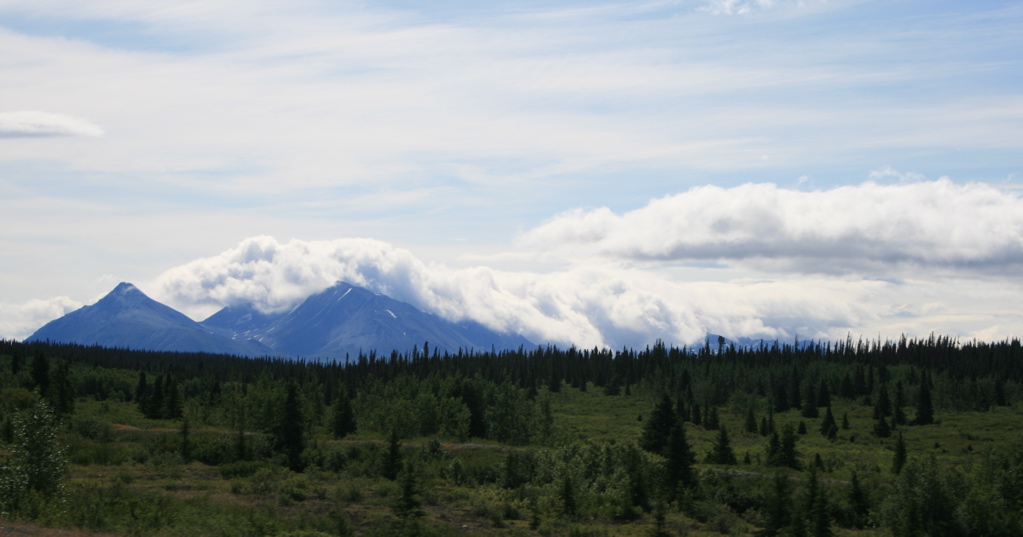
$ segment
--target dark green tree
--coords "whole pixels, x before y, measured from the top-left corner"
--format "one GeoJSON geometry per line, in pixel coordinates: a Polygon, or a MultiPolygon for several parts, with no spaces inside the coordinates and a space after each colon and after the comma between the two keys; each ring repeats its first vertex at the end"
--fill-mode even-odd
{"type": "Polygon", "coordinates": [[[898,426],[906,425],[908,422],[904,409],[906,404],[904,391],[902,382],[897,382],[895,385],[895,391],[892,416],[893,420],[893,425],[898,426]]]}
{"type": "Polygon", "coordinates": [[[392,431],[389,439],[388,448],[383,457],[381,475],[385,478],[391,480],[396,480],[402,467],[403,458],[401,451],[401,443],[396,431],[392,431]]]}
{"type": "Polygon", "coordinates": [[[930,389],[926,380],[922,380],[920,387],[916,412],[916,416],[913,422],[914,425],[927,425],[934,423],[933,409],[933,405],[931,397],[930,389]]]}
{"type": "Polygon", "coordinates": [[[180,432],[181,442],[180,452],[182,460],[186,463],[190,462],[192,459],[192,447],[190,437],[190,427],[189,420],[186,418],[182,420],[180,432]]]}
{"type": "Polygon", "coordinates": [[[40,395],[45,397],[49,393],[50,381],[50,368],[49,361],[45,354],[40,351],[35,356],[32,363],[31,375],[33,387],[39,390],[40,395]]]}
{"type": "Polygon", "coordinates": [[[790,525],[791,517],[791,492],[788,478],[781,474],[775,474],[773,481],[772,494],[766,507],[766,519],[762,528],[756,533],[756,537],[774,537],[779,535],[790,525]]]}
{"type": "Polygon", "coordinates": [[[835,438],[838,430],[838,426],[833,415],[831,406],[828,406],[826,410],[825,416],[822,420],[820,428],[821,434],[831,439],[835,438]]]}
{"type": "Polygon", "coordinates": [[[339,388],[335,396],[331,424],[331,431],[334,437],[341,440],[358,429],[352,406],[346,390],[342,384],[339,388]]]}
{"type": "Polygon", "coordinates": [[[737,459],[731,446],[726,427],[720,425],[716,443],[706,458],[706,462],[710,464],[731,465],[737,464],[737,459]]]}
{"type": "Polygon", "coordinates": [[[901,472],[907,461],[908,454],[906,445],[904,441],[901,431],[896,438],[894,449],[892,468],[892,472],[897,475],[901,472]]]}
{"type": "Polygon", "coordinates": [[[668,442],[668,437],[676,421],[672,400],[665,394],[655,407],[649,418],[644,423],[642,432],[639,442],[641,448],[649,452],[661,454],[668,442]]]}
{"type": "Polygon", "coordinates": [[[875,424],[873,431],[874,435],[879,438],[886,438],[890,437],[892,433],[889,425],[887,421],[884,417],[881,417],[875,424]]]}
{"type": "Polygon", "coordinates": [[[755,434],[758,432],[757,425],[755,418],[754,412],[752,407],[750,407],[746,415],[744,426],[744,432],[749,433],[755,434]]]}
{"type": "Polygon", "coordinates": [[[803,406],[801,414],[802,417],[810,419],[819,417],[819,414],[817,400],[814,389],[811,385],[807,390],[806,402],[803,406]]]}
{"type": "Polygon", "coordinates": [[[70,368],[68,362],[62,362],[57,369],[57,374],[52,385],[50,396],[55,414],[58,416],[65,416],[74,413],[75,407],[75,389],[71,377],[70,368]]]}
{"type": "Polygon", "coordinates": [[[302,406],[298,396],[298,390],[294,382],[288,382],[284,405],[273,429],[272,439],[274,451],[285,455],[289,469],[296,472],[300,472],[305,468],[301,456],[306,446],[304,430],[305,421],[302,412],[302,406]]]}
{"type": "Polygon", "coordinates": [[[851,508],[851,525],[855,528],[862,528],[865,526],[870,507],[869,499],[867,494],[863,489],[857,474],[854,470],[852,473],[849,494],[849,504],[851,508]]]}
{"type": "Polygon", "coordinates": [[[562,515],[569,518],[574,517],[577,513],[576,496],[574,484],[570,473],[566,472],[563,477],[561,484],[560,492],[559,496],[561,501],[562,515]]]}
{"type": "Polygon", "coordinates": [[[665,489],[669,501],[675,501],[679,487],[690,488],[696,484],[694,468],[695,458],[686,437],[685,427],[684,423],[678,422],[671,428],[667,444],[663,451],[666,460],[664,473],[665,489]]]}

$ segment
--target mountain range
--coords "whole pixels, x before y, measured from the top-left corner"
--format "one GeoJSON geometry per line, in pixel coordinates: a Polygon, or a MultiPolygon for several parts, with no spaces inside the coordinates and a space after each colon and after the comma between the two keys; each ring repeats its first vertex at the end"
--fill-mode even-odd
{"type": "Polygon", "coordinates": [[[51,341],[159,351],[203,352],[252,356],[277,356],[343,360],[372,352],[387,357],[392,351],[407,352],[428,342],[431,349],[441,351],[511,349],[533,345],[520,335],[496,332],[475,321],[452,322],[422,311],[407,303],[342,282],[308,298],[292,310],[275,314],[262,313],[251,305],[225,307],[202,322],[196,322],[172,308],[150,298],[131,283],[122,283],[95,304],[83,307],[45,325],[25,341],[51,341]]]}

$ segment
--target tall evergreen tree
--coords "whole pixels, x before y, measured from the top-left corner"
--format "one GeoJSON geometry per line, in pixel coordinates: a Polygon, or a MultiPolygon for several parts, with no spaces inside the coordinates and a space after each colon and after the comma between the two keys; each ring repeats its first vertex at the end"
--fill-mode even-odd
{"type": "Polygon", "coordinates": [[[802,417],[810,419],[819,417],[817,398],[814,390],[811,385],[806,391],[806,402],[803,406],[801,414],[802,417]]]}
{"type": "Polygon", "coordinates": [[[353,433],[357,430],[357,424],[352,406],[347,391],[342,384],[336,393],[331,422],[331,431],[334,437],[338,439],[342,439],[353,433]]]}
{"type": "Polygon", "coordinates": [[[826,410],[825,416],[822,420],[820,428],[821,434],[831,439],[835,438],[837,434],[838,428],[837,424],[834,418],[831,406],[828,406],[826,410]]]}
{"type": "Polygon", "coordinates": [[[894,450],[892,468],[892,473],[899,475],[907,462],[907,448],[901,432],[897,436],[894,450]]]}
{"type": "Polygon", "coordinates": [[[39,350],[36,354],[33,360],[31,373],[33,388],[38,389],[40,395],[45,397],[49,393],[50,383],[50,369],[49,360],[43,352],[39,350]]]}
{"type": "Polygon", "coordinates": [[[687,441],[684,423],[678,422],[671,428],[667,445],[664,450],[666,461],[664,476],[667,496],[670,501],[674,501],[679,487],[691,487],[695,485],[695,473],[692,466],[695,462],[695,458],[687,441]]]}
{"type": "Polygon", "coordinates": [[[403,458],[401,451],[401,444],[396,430],[392,430],[389,440],[388,448],[384,455],[382,462],[382,468],[381,473],[384,478],[391,480],[396,480],[402,467],[403,458]]]}
{"type": "Polygon", "coordinates": [[[752,407],[750,407],[746,415],[744,426],[744,432],[749,433],[756,434],[758,431],[756,422],[754,412],[752,407]]]}
{"type": "Polygon", "coordinates": [[[934,423],[933,407],[930,390],[928,383],[925,379],[921,381],[916,412],[916,416],[913,422],[914,425],[926,425],[934,423]]]}
{"type": "Polygon", "coordinates": [[[730,465],[737,464],[737,459],[731,446],[726,427],[722,425],[719,429],[717,440],[712,450],[708,455],[706,459],[707,463],[711,464],[730,465]]]}
{"type": "Polygon", "coordinates": [[[285,455],[289,468],[300,473],[304,468],[301,456],[306,446],[304,431],[304,419],[296,385],[289,381],[284,405],[273,430],[273,446],[274,450],[285,455]]]}
{"type": "Polygon", "coordinates": [[[669,435],[677,420],[673,408],[672,400],[665,394],[655,407],[649,418],[644,423],[642,432],[639,442],[640,448],[653,453],[662,453],[668,442],[669,435]]]}
{"type": "Polygon", "coordinates": [[[906,404],[903,386],[901,381],[895,383],[895,391],[892,416],[893,425],[897,426],[906,425],[908,422],[904,409],[906,404]]]}
{"type": "Polygon", "coordinates": [[[788,478],[780,473],[774,476],[773,481],[772,494],[766,507],[766,519],[763,526],[755,535],[759,537],[775,537],[782,534],[783,530],[790,525],[791,517],[791,493],[788,478]]]}

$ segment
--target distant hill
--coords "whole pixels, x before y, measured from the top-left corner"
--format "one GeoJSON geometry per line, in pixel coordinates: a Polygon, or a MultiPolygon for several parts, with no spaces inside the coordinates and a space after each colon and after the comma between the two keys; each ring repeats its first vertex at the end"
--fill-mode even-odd
{"type": "Polygon", "coordinates": [[[403,353],[417,347],[421,350],[425,342],[438,351],[455,352],[459,349],[500,350],[533,345],[518,334],[501,334],[472,321],[454,323],[421,311],[409,304],[344,282],[340,282],[330,288],[308,298],[292,311],[278,316],[260,314],[250,306],[225,308],[203,322],[204,326],[240,337],[252,337],[279,353],[310,358],[342,358],[372,351],[388,356],[393,349],[403,353]]]}
{"type": "Polygon", "coordinates": [[[120,283],[115,289],[93,305],[83,307],[46,324],[25,341],[47,341],[146,350],[214,353],[253,356],[276,354],[271,349],[254,340],[237,340],[215,333],[181,313],[150,298],[130,283],[120,283]]]}
{"type": "Polygon", "coordinates": [[[473,321],[454,323],[421,311],[409,304],[342,282],[308,298],[290,312],[266,315],[250,305],[226,307],[199,324],[179,312],[148,297],[132,284],[122,283],[97,303],[72,312],[43,326],[25,341],[48,341],[159,351],[203,352],[249,356],[287,356],[317,359],[343,359],[372,351],[384,358],[394,350],[403,353],[428,342],[432,350],[455,352],[459,349],[501,350],[533,345],[520,335],[497,333],[473,321]]]}

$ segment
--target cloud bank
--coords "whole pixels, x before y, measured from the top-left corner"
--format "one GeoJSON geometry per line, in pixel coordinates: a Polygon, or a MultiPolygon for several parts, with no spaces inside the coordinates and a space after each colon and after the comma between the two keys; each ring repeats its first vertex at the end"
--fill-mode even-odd
{"type": "Polygon", "coordinates": [[[62,296],[44,300],[38,299],[19,304],[0,302],[0,337],[20,339],[24,339],[48,322],[82,307],[83,304],[70,298],[62,296]]]}
{"type": "Polygon", "coordinates": [[[938,181],[884,186],[873,182],[811,193],[783,189],[771,184],[749,184],[730,189],[703,187],[653,201],[645,207],[619,216],[606,209],[580,210],[564,214],[522,235],[518,255],[559,256],[563,267],[553,272],[505,271],[483,266],[460,268],[424,262],[409,250],[371,239],[279,242],[270,236],[251,237],[224,252],[168,270],[153,282],[154,295],[182,309],[251,303],[265,311],[287,311],[306,297],[342,280],[388,295],[451,320],[474,319],[494,329],[518,332],[535,342],[609,347],[644,346],[659,338],[677,344],[700,343],[708,333],[757,338],[844,338],[847,334],[896,337],[901,333],[924,335],[931,332],[998,337],[1020,332],[1023,324],[1013,305],[1023,292],[1014,268],[1020,264],[1023,211],[1019,197],[985,186],[938,181]],[[994,275],[978,283],[976,270],[994,275]]]}
{"type": "Polygon", "coordinates": [[[61,114],[38,111],[15,111],[11,112],[0,112],[0,138],[43,137],[76,136],[97,137],[105,134],[102,128],[86,120],[61,114]]]}
{"type": "Polygon", "coordinates": [[[651,201],[647,206],[619,215],[606,208],[569,211],[520,236],[519,243],[527,248],[568,255],[592,254],[615,259],[696,262],[719,262],[781,272],[843,274],[862,273],[891,275],[905,269],[949,270],[990,273],[1017,273],[1023,266],[1023,198],[982,183],[957,184],[945,179],[936,181],[886,185],[873,182],[812,192],[784,189],[768,183],[747,184],[732,188],[706,186],[651,201]]]}

